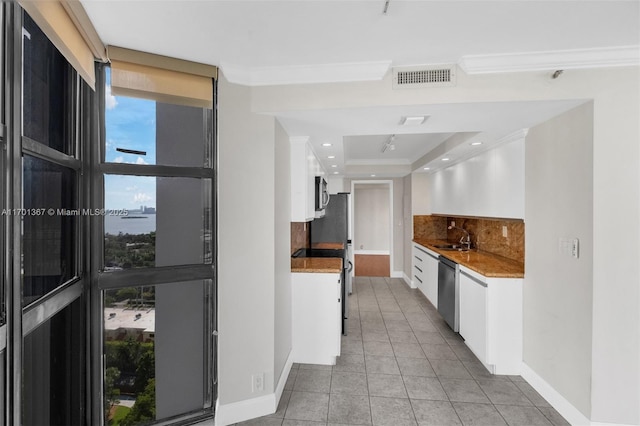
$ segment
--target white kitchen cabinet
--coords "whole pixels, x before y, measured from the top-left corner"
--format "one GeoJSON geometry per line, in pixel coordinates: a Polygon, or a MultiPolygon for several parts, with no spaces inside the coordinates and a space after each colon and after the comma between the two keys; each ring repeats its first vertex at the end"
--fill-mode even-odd
{"type": "Polygon", "coordinates": [[[497,147],[430,175],[428,192],[430,196],[431,214],[467,216],[511,218],[524,218],[524,132],[519,132],[510,136],[513,140],[507,141],[497,147]]]}
{"type": "Polygon", "coordinates": [[[460,269],[459,292],[460,335],[465,339],[465,343],[492,374],[506,374],[515,375],[520,374],[522,361],[522,296],[523,280],[512,278],[491,278],[485,277],[461,265],[460,269]]]}
{"type": "Polygon", "coordinates": [[[315,216],[315,177],[325,174],[308,141],[309,137],[297,137],[290,139],[291,195],[291,222],[307,222],[313,220],[315,216]]]}
{"type": "Polygon", "coordinates": [[[293,362],[314,364],[335,365],[336,359],[340,354],[342,325],[341,274],[337,273],[292,273],[293,337],[293,362]]]}
{"type": "Polygon", "coordinates": [[[481,361],[486,362],[487,358],[487,342],[488,338],[487,315],[487,299],[488,292],[486,283],[475,279],[465,273],[460,273],[459,282],[459,292],[460,290],[459,305],[460,312],[459,319],[459,334],[465,339],[465,343],[481,361]]]}
{"type": "Polygon", "coordinates": [[[412,288],[418,288],[436,308],[437,307],[438,287],[438,254],[415,242],[412,251],[412,288]]]}

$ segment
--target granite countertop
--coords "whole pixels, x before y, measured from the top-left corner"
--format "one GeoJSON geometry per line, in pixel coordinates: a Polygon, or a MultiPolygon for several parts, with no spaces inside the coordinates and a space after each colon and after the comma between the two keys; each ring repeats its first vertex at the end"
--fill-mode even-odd
{"type": "Polygon", "coordinates": [[[291,258],[291,272],[298,273],[341,273],[343,266],[343,258],[315,258],[312,257],[308,258],[291,258]]]}
{"type": "MultiPolygon", "coordinates": [[[[319,258],[309,257],[303,258],[291,258],[291,272],[304,273],[341,273],[343,266],[343,258],[319,258]]],[[[340,250],[345,248],[343,243],[337,242],[325,242],[321,243],[315,243],[311,245],[311,248],[318,249],[327,249],[340,250]]]]}
{"type": "Polygon", "coordinates": [[[524,278],[524,264],[507,258],[483,251],[473,250],[467,251],[441,250],[434,247],[434,245],[447,244],[447,241],[437,240],[414,239],[413,241],[439,254],[484,276],[498,278],[524,278]]]}

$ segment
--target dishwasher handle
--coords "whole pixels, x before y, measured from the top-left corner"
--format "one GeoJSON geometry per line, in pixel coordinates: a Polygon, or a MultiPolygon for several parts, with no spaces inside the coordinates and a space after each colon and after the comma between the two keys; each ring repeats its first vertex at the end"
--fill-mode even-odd
{"type": "Polygon", "coordinates": [[[441,263],[451,268],[456,269],[457,269],[459,265],[455,262],[441,255],[438,258],[441,263]]]}

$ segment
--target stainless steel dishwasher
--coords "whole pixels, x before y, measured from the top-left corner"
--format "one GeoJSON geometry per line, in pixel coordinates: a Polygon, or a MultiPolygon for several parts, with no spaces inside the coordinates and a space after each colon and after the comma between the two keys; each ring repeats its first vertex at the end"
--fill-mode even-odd
{"type": "Polygon", "coordinates": [[[438,275],[438,311],[453,331],[459,332],[459,265],[443,256],[439,256],[438,275]]]}

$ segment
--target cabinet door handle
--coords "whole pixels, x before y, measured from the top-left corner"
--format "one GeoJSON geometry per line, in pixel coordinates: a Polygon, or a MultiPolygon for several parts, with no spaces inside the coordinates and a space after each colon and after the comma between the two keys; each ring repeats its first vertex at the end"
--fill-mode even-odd
{"type": "Polygon", "coordinates": [[[421,279],[414,275],[414,276],[421,284],[423,281],[421,279]]]}
{"type": "Polygon", "coordinates": [[[424,271],[417,266],[414,267],[419,270],[421,272],[422,272],[424,271]]]}
{"type": "Polygon", "coordinates": [[[419,257],[414,255],[415,258],[422,262],[424,260],[419,257]]]}
{"type": "Polygon", "coordinates": [[[342,302],[341,301],[340,297],[339,299],[338,297],[338,303],[342,302]]]}

